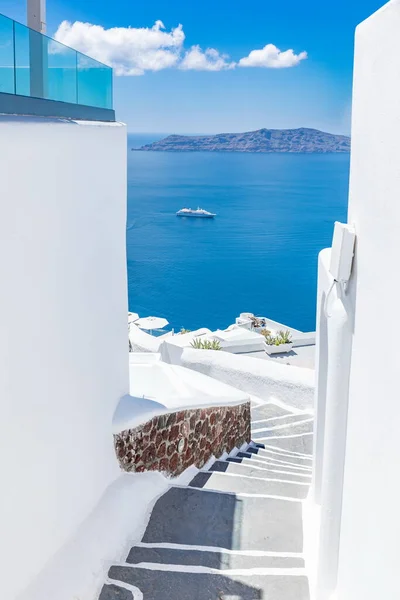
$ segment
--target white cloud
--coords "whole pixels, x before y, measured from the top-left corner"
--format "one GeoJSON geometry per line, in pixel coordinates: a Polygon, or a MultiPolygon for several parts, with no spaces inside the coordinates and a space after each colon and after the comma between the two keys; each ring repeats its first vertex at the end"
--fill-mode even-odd
{"type": "Polygon", "coordinates": [[[142,75],[147,71],[157,71],[172,67],[184,70],[209,71],[218,71],[243,67],[255,67],[282,68],[294,66],[307,57],[306,51],[296,55],[292,49],[282,52],[272,44],[266,45],[263,49],[251,51],[248,56],[243,58],[237,63],[231,61],[229,56],[221,53],[215,48],[201,49],[200,45],[193,45],[188,51],[184,49],[185,34],[181,24],[167,32],[162,21],[157,20],[153,26],[148,28],[118,27],[108,29],[88,23],[62,21],[55,35],[56,40],[113,67],[116,75],[142,75]]]}
{"type": "Polygon", "coordinates": [[[247,57],[241,58],[237,66],[244,67],[253,67],[276,68],[286,68],[296,66],[303,60],[307,58],[307,52],[302,52],[296,55],[292,49],[282,51],[273,44],[268,44],[262,49],[256,50],[252,50],[247,57]]]}
{"type": "Polygon", "coordinates": [[[158,71],[170,67],[176,66],[180,59],[185,35],[181,25],[167,32],[162,22],[158,20],[151,28],[130,28],[119,27],[108,29],[88,23],[78,22],[71,23],[67,21],[61,23],[55,35],[55,39],[92,57],[113,67],[117,75],[142,75],[146,71],[158,71]]]}
{"type": "Polygon", "coordinates": [[[198,44],[190,48],[185,54],[178,67],[183,70],[212,71],[218,71],[235,68],[235,63],[229,61],[229,56],[224,54],[220,54],[219,51],[213,48],[208,48],[204,52],[198,44]]]}

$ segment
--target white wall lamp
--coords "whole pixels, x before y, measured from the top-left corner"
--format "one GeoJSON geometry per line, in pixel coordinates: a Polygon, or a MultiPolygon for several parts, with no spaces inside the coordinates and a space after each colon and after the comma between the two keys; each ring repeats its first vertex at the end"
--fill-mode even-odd
{"type": "Polygon", "coordinates": [[[351,275],[354,253],[356,234],[353,226],[335,221],[332,245],[330,266],[329,271],[333,278],[332,284],[326,296],[324,306],[324,311],[326,318],[331,318],[328,309],[328,304],[330,295],[335,285],[338,284],[344,294],[351,275]]]}

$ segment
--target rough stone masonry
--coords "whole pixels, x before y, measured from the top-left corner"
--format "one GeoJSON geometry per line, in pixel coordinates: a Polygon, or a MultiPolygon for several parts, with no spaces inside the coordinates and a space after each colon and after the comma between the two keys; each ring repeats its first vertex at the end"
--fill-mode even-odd
{"type": "Polygon", "coordinates": [[[216,407],[178,411],[155,417],[141,426],[126,430],[114,436],[115,449],[122,470],[133,472],[141,472],[149,470],[157,470],[174,476],[178,475],[191,465],[201,468],[212,455],[219,457],[224,451],[229,452],[235,447],[240,447],[243,443],[250,442],[251,435],[250,414],[250,402],[235,406],[216,407]]]}

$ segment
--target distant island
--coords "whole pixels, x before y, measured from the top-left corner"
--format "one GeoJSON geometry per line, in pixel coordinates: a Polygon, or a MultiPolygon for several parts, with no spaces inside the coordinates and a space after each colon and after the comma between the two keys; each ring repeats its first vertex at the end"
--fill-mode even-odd
{"type": "Polygon", "coordinates": [[[195,136],[177,135],[171,135],[158,141],[143,146],[137,151],[154,151],[187,152],[199,151],[216,152],[286,153],[348,153],[350,149],[350,137],[332,134],[309,128],[299,128],[297,129],[262,129],[250,132],[195,136]]]}

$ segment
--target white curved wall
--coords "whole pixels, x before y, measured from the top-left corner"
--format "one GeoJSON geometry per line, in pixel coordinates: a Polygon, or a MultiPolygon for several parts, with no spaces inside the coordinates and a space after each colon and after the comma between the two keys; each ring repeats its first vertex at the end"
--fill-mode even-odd
{"type": "Polygon", "coordinates": [[[299,409],[312,409],[314,402],[314,370],[279,364],[272,361],[257,359],[240,355],[235,355],[220,351],[198,350],[190,348],[185,348],[181,357],[182,366],[193,369],[265,400],[279,400],[299,409]]]}
{"type": "Polygon", "coordinates": [[[79,525],[93,509],[107,486],[118,474],[111,431],[112,415],[119,398],[129,392],[128,369],[126,267],[125,254],[126,188],[126,129],[120,124],[83,123],[20,117],[0,117],[0,178],[2,191],[0,199],[0,252],[1,274],[0,315],[0,409],[0,468],[2,488],[0,507],[2,595],[10,600],[26,589],[42,569],[73,535],[79,525]]]}
{"type": "Polygon", "coordinates": [[[400,327],[398,258],[400,254],[400,151],[399,147],[400,129],[400,1],[393,0],[357,28],[354,79],[351,171],[348,221],[355,226],[357,238],[353,287],[349,292],[355,311],[348,407],[346,452],[343,495],[337,594],[338,600],[375,600],[379,598],[391,600],[398,597],[399,505],[399,487],[398,468],[400,461],[399,429],[400,423],[399,382],[400,348],[397,340],[400,327]]]}
{"type": "Polygon", "coordinates": [[[318,547],[317,600],[325,600],[336,588],[337,578],[344,470],[347,428],[347,414],[352,343],[354,322],[354,299],[351,292],[355,281],[351,280],[346,291],[335,282],[330,272],[331,249],[325,249],[319,254],[318,273],[318,281],[316,365],[317,380],[316,384],[313,483],[313,498],[316,503],[321,505],[318,547]]]}

